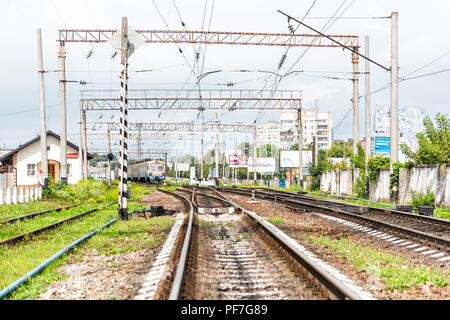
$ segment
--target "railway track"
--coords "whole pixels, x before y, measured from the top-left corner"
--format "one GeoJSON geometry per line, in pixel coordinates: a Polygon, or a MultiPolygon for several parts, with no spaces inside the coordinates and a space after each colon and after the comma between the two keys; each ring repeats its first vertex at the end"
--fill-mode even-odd
{"type": "MultiPolygon", "coordinates": [[[[57,227],[58,226],[82,217],[91,213],[94,212],[98,211],[100,209],[96,208],[98,209],[92,209],[81,213],[71,217],[37,229],[18,235],[0,241],[0,245],[12,245],[20,241],[27,240],[28,240],[37,235],[43,232],[57,227]]],[[[112,202],[102,207],[105,208],[115,203],[116,202],[112,202]]]]}
{"type": "Polygon", "coordinates": [[[37,216],[46,214],[54,211],[56,212],[74,207],[81,205],[79,204],[73,204],[75,205],[71,205],[63,207],[56,208],[38,212],[28,214],[6,220],[4,220],[0,221],[0,225],[5,224],[7,224],[26,219],[33,218],[37,216]]]}
{"type": "Polygon", "coordinates": [[[332,200],[320,199],[299,194],[287,192],[268,190],[256,190],[229,188],[218,188],[218,190],[229,193],[273,201],[279,203],[294,211],[308,211],[317,212],[338,218],[369,226],[378,230],[385,230],[437,249],[443,252],[449,253],[450,249],[450,221],[431,217],[417,215],[396,210],[376,208],[345,203],[332,200]]]}
{"type": "Polygon", "coordinates": [[[300,251],[272,226],[254,213],[246,210],[233,203],[220,194],[213,191],[199,192],[194,189],[181,191],[179,188],[176,192],[164,191],[177,197],[183,201],[188,214],[175,251],[176,268],[168,279],[174,279],[169,283],[162,284],[158,297],[162,299],[285,299],[360,299],[359,295],[350,290],[333,276],[300,251]],[[241,213],[219,216],[197,213],[193,203],[195,197],[200,204],[206,199],[210,202],[221,202],[239,209],[241,213]]]}

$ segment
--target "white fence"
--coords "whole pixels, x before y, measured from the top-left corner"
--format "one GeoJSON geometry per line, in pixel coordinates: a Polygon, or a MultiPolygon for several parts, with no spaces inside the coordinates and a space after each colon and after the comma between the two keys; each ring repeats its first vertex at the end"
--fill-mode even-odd
{"type": "Polygon", "coordinates": [[[42,187],[21,187],[17,188],[16,186],[12,186],[12,181],[9,177],[5,176],[6,174],[0,174],[0,205],[5,204],[14,204],[33,201],[38,200],[42,198],[42,187]]]}
{"type": "MultiPolygon", "coordinates": [[[[450,167],[448,164],[443,171],[439,165],[415,166],[412,169],[400,168],[399,176],[398,199],[391,199],[390,180],[390,176],[389,169],[381,169],[378,175],[377,180],[369,185],[369,199],[373,201],[390,201],[405,205],[411,201],[411,191],[425,193],[428,188],[435,193],[435,207],[443,206],[450,207],[450,167]]],[[[325,192],[328,192],[334,195],[354,195],[353,188],[356,178],[359,177],[359,169],[354,169],[353,178],[351,169],[345,169],[343,170],[327,171],[321,175],[321,180],[320,189],[325,192]]]]}

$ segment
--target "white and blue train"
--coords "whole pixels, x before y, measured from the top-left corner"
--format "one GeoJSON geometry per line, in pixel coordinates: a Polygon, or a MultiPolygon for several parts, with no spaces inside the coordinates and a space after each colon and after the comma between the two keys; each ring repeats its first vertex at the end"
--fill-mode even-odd
{"type": "Polygon", "coordinates": [[[165,165],[164,161],[156,160],[147,161],[133,164],[128,166],[128,178],[132,181],[141,182],[160,183],[165,180],[165,165]]]}

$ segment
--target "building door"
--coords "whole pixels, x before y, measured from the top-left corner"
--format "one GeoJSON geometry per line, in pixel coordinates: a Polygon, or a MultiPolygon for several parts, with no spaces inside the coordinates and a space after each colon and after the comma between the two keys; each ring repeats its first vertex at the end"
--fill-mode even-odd
{"type": "Polygon", "coordinates": [[[53,163],[49,163],[48,165],[48,169],[49,177],[51,177],[51,180],[52,184],[56,181],[55,178],[56,178],[55,174],[56,168],[55,170],[56,165],[53,163]]]}

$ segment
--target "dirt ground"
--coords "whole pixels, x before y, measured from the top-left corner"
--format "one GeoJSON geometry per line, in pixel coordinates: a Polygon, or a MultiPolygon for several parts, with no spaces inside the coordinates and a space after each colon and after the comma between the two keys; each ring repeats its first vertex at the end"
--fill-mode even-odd
{"type": "Polygon", "coordinates": [[[418,253],[398,246],[393,246],[386,242],[377,240],[379,238],[373,237],[340,224],[323,219],[313,214],[307,213],[295,213],[279,205],[275,207],[274,203],[264,200],[256,204],[248,203],[249,198],[227,193],[226,196],[246,208],[255,212],[259,215],[266,218],[273,217],[279,217],[284,219],[287,223],[277,223],[276,225],[287,234],[317,255],[321,259],[340,270],[355,281],[359,285],[368,290],[378,299],[414,299],[418,300],[431,299],[450,299],[450,285],[443,287],[438,287],[431,283],[423,284],[408,290],[385,290],[382,282],[378,279],[366,272],[357,269],[345,259],[337,256],[335,252],[322,246],[313,244],[302,239],[308,236],[316,236],[320,235],[327,236],[334,238],[339,237],[347,237],[352,239],[358,244],[379,250],[386,254],[394,255],[402,257],[412,265],[423,265],[430,266],[441,269],[444,274],[450,272],[449,262],[438,262],[437,259],[428,259],[418,253]]]}

